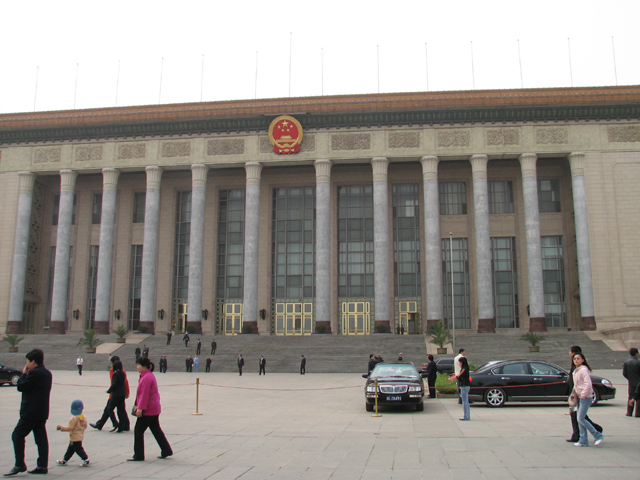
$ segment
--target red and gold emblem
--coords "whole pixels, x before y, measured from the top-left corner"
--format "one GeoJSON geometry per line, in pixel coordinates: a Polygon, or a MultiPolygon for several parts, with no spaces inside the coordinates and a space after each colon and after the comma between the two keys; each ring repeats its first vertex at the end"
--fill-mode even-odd
{"type": "Polygon", "coordinates": [[[270,125],[268,133],[270,141],[274,148],[274,152],[278,154],[291,154],[299,152],[303,136],[303,130],[301,124],[294,118],[286,115],[275,118],[270,125]]]}

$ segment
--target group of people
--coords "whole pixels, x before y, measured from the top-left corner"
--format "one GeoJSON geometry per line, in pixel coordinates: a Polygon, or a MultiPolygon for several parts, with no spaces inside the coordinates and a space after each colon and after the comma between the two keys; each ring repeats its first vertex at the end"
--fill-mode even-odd
{"type": "MultiPolygon", "coordinates": [[[[17,390],[22,393],[19,420],[12,434],[15,456],[14,467],[3,476],[8,477],[27,471],[25,459],[25,438],[32,431],[38,452],[36,468],[29,470],[29,474],[48,474],[49,446],[46,425],[49,416],[50,396],[52,385],[52,374],[44,365],[44,352],[40,349],[34,349],[26,354],[25,366],[17,383],[17,390]]],[[[112,431],[123,432],[130,430],[130,424],[125,405],[125,400],[129,395],[129,386],[127,377],[119,357],[115,356],[110,358],[111,366],[109,373],[110,378],[109,397],[101,419],[89,425],[83,412],[84,406],[82,400],[76,399],[71,404],[71,417],[67,425],[57,425],[56,429],[69,433],[69,442],[67,450],[62,459],[55,461],[58,465],[65,466],[75,453],[82,459],[82,466],[89,466],[91,462],[83,446],[84,432],[88,426],[101,430],[107,420],[111,419],[113,427],[112,431]],[[117,419],[113,411],[117,410],[117,419]]],[[[136,367],[140,376],[136,392],[136,398],[132,413],[135,417],[133,456],[127,461],[143,461],[145,457],[144,434],[146,430],[150,429],[160,448],[160,458],[166,458],[172,455],[173,451],[160,426],[159,417],[161,410],[160,397],[156,380],[153,374],[154,364],[145,356],[140,355],[136,361],[136,367]]]]}
{"type": "MultiPolygon", "coordinates": [[[[259,375],[266,375],[266,359],[262,354],[258,362],[259,370],[259,375]]],[[[242,376],[244,365],[245,367],[245,361],[242,355],[243,354],[239,354],[237,360],[237,364],[239,376],[242,376]]],[[[300,371],[301,376],[306,374],[306,358],[303,353],[301,356],[300,371]]]]}
{"type": "MultiPolygon", "coordinates": [[[[215,338],[213,338],[210,346],[211,348],[210,355],[215,355],[217,348],[217,343],[215,338]]],[[[187,331],[183,335],[183,343],[187,349],[190,341],[190,335],[187,331]]],[[[200,336],[197,341],[196,348],[196,355],[201,355],[202,343],[200,336]]],[[[167,345],[171,345],[172,332],[170,329],[167,334],[167,345]]]]}
{"type": "Polygon", "coordinates": [[[142,349],[141,350],[140,346],[137,346],[134,353],[135,353],[136,360],[142,356],[143,357],[148,358],[149,356],[150,348],[145,345],[144,344],[142,349]]]}

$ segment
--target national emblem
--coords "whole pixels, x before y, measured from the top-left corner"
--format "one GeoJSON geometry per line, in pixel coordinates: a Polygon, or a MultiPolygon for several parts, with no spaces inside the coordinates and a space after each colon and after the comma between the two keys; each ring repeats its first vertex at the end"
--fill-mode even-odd
{"type": "Polygon", "coordinates": [[[278,154],[290,154],[299,152],[303,136],[303,130],[301,124],[294,118],[290,116],[279,116],[272,121],[269,128],[269,139],[274,148],[274,152],[278,154]]]}

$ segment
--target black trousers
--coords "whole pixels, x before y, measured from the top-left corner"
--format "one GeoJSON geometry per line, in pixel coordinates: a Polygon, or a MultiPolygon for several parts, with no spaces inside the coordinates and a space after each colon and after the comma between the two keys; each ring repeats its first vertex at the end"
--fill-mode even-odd
{"type": "Polygon", "coordinates": [[[159,415],[154,416],[146,416],[138,417],[136,423],[134,430],[134,458],[138,460],[144,460],[145,456],[144,437],[145,432],[149,427],[161,450],[161,454],[165,456],[173,455],[172,449],[166,437],[159,424],[159,415]]]}
{"type": "Polygon", "coordinates": [[[130,425],[125,406],[125,398],[118,399],[116,398],[112,398],[108,400],[101,418],[96,422],[96,426],[101,430],[109,418],[111,420],[113,428],[117,428],[122,431],[130,431],[130,425]],[[115,412],[116,408],[118,414],[117,419],[115,412]]]}
{"type": "Polygon", "coordinates": [[[33,432],[34,439],[37,446],[38,452],[37,467],[48,469],[49,444],[46,429],[46,419],[42,420],[31,420],[27,418],[20,418],[12,434],[12,440],[14,445],[15,459],[15,467],[26,468],[25,457],[25,439],[28,434],[33,432]]]}
{"type": "MultiPolygon", "coordinates": [[[[571,411],[570,416],[571,417],[572,429],[573,430],[571,438],[573,441],[578,442],[579,438],[580,438],[579,427],[577,419],[577,411],[571,411]]],[[[603,429],[602,427],[594,422],[586,415],[585,420],[591,423],[598,432],[602,433],[603,429]]]]}
{"type": "Polygon", "coordinates": [[[69,461],[75,452],[79,457],[83,460],[87,460],[88,456],[85,451],[82,445],[82,441],[78,441],[76,442],[70,442],[67,451],[64,456],[64,461],[69,461]]]}
{"type": "Polygon", "coordinates": [[[211,367],[210,363],[209,365],[206,365],[205,373],[206,371],[206,373],[210,372],[211,367]]]}
{"type": "Polygon", "coordinates": [[[436,398],[436,390],[435,385],[436,381],[435,377],[434,379],[428,378],[429,397],[432,398],[436,398]]]}
{"type": "Polygon", "coordinates": [[[629,385],[628,390],[627,412],[626,413],[627,416],[632,416],[635,408],[635,417],[640,417],[640,401],[636,401],[633,406],[629,405],[628,401],[634,398],[635,391],[637,386],[635,385],[633,386],[629,385]]]}
{"type": "Polygon", "coordinates": [[[259,365],[259,375],[264,374],[266,375],[265,368],[265,366],[263,365],[259,365]]]}

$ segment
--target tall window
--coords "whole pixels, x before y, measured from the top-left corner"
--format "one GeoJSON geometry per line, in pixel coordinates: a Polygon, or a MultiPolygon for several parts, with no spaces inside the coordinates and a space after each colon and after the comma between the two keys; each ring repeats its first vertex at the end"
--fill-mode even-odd
{"type": "Polygon", "coordinates": [[[142,277],[142,265],[143,245],[131,245],[131,257],[129,295],[129,309],[128,314],[129,328],[132,330],[137,330],[140,322],[141,283],[142,277]]]}
{"type": "Polygon", "coordinates": [[[298,188],[279,188],[273,190],[272,253],[272,297],[280,299],[312,299],[314,295],[314,263],[315,227],[314,223],[315,205],[315,187],[300,187],[298,188]]]}
{"type": "Polygon", "coordinates": [[[519,328],[519,314],[518,295],[517,272],[515,238],[511,237],[491,237],[492,247],[493,279],[494,307],[495,309],[496,325],[499,328],[519,328]]]}
{"type": "Polygon", "coordinates": [[[95,313],[97,293],[97,275],[98,265],[99,245],[92,245],[90,248],[89,267],[88,276],[87,301],[85,324],[85,328],[93,328],[95,320],[95,313]]]}
{"type": "Polygon", "coordinates": [[[467,214],[466,184],[463,182],[446,182],[439,184],[440,212],[441,215],[462,215],[467,214]]]}
{"type": "MultiPolygon", "coordinates": [[[[52,212],[52,225],[54,226],[58,225],[59,210],[60,200],[60,194],[54,196],[52,212]]],[[[76,199],[77,197],[75,193],[73,196],[72,209],[72,217],[71,224],[73,225],[75,224],[76,208],[76,199]]]]}
{"type": "Polygon", "coordinates": [[[216,293],[217,299],[243,299],[243,267],[245,199],[245,189],[235,189],[233,190],[221,190],[219,196],[218,229],[218,251],[216,293]]]}
{"type": "Polygon", "coordinates": [[[92,213],[92,224],[101,224],[102,197],[102,194],[93,194],[92,213]]]}
{"type": "Polygon", "coordinates": [[[538,180],[538,190],[539,210],[541,213],[556,212],[561,212],[560,193],[559,180],[538,180]]]}
{"type": "Polygon", "coordinates": [[[419,191],[417,183],[406,185],[392,185],[393,203],[394,267],[394,292],[396,297],[420,297],[420,235],[419,208],[418,203],[419,191]]]}
{"type": "Polygon", "coordinates": [[[175,228],[174,265],[174,275],[173,296],[174,302],[183,303],[187,303],[188,295],[189,267],[190,231],[191,201],[191,191],[177,193],[177,198],[175,228]]]}
{"type": "Polygon", "coordinates": [[[443,313],[447,323],[447,328],[452,328],[452,269],[453,271],[453,286],[455,322],[456,328],[465,329],[471,329],[469,268],[468,255],[468,238],[453,238],[451,243],[449,238],[443,238],[441,242],[443,265],[442,271],[443,279],[443,305],[444,309],[443,313]]]}
{"type": "Polygon", "coordinates": [[[541,239],[541,248],[543,272],[543,281],[546,325],[549,327],[567,327],[566,310],[566,290],[564,270],[563,249],[561,236],[543,236],[541,239]]]}
{"type": "Polygon", "coordinates": [[[489,212],[491,214],[507,214],[514,213],[513,193],[512,182],[508,181],[488,181],[488,190],[489,212]]]}
{"type": "Polygon", "coordinates": [[[373,204],[373,188],[370,184],[366,186],[344,186],[338,188],[338,297],[374,297],[373,204]]]}
{"type": "Polygon", "coordinates": [[[146,192],[134,192],[133,207],[133,214],[132,223],[144,223],[145,217],[145,212],[146,192]]]}

